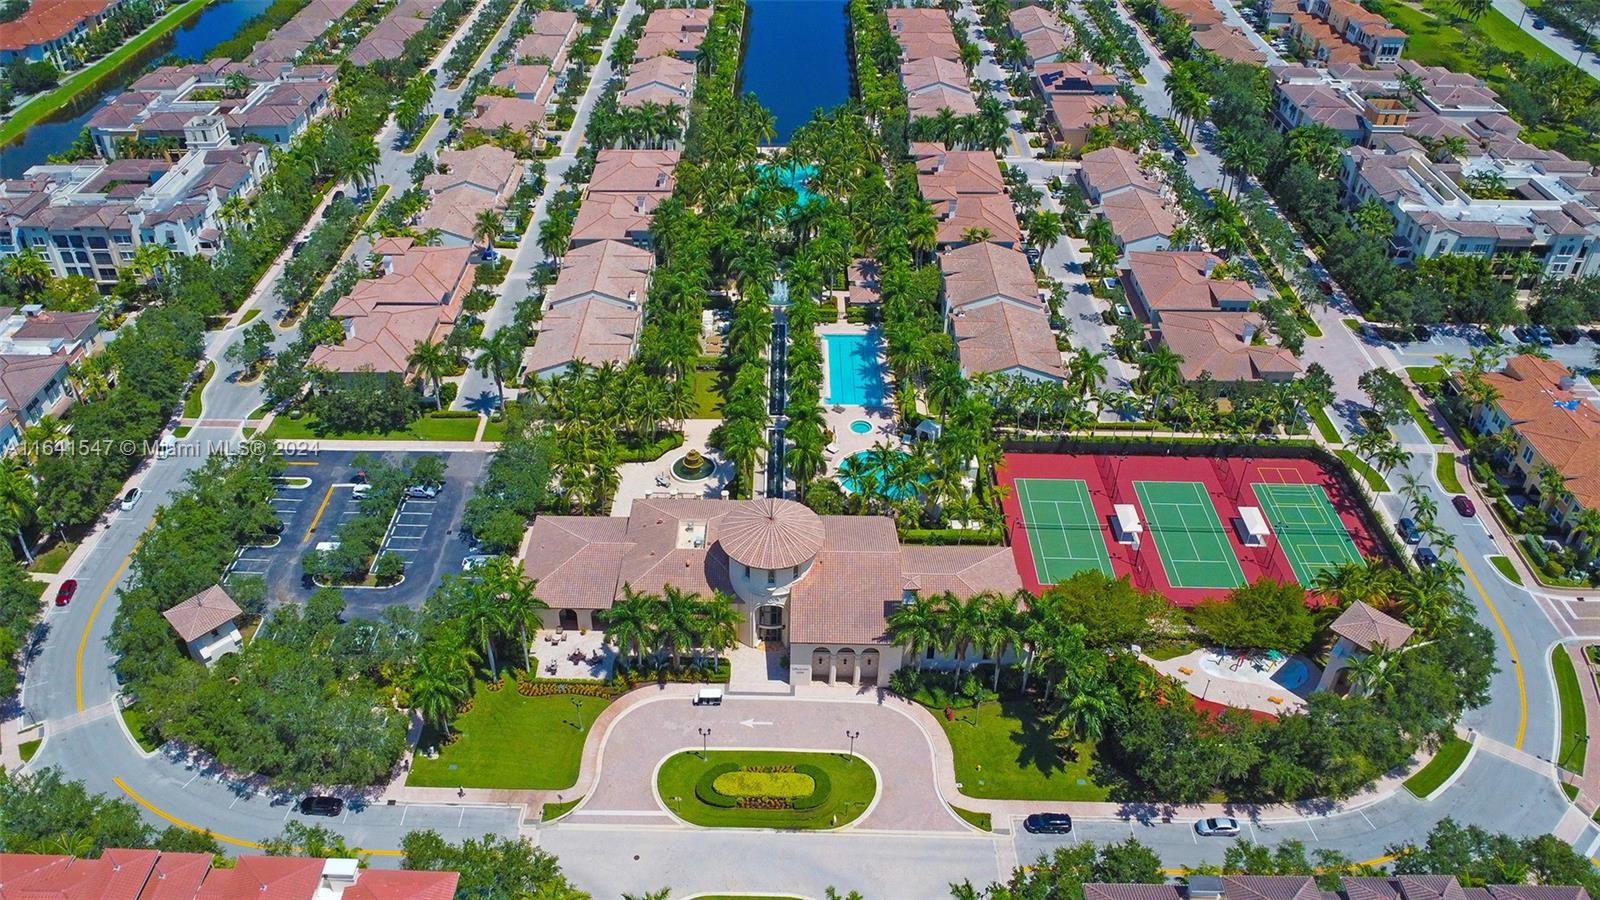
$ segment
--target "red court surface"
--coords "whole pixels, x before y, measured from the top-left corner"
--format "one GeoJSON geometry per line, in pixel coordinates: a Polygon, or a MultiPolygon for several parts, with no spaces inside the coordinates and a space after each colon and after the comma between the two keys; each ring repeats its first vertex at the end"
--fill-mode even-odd
{"type": "Polygon", "coordinates": [[[1248,582],[1267,577],[1286,582],[1296,578],[1276,533],[1267,539],[1265,547],[1245,547],[1231,524],[1241,506],[1260,506],[1250,487],[1251,483],[1299,483],[1320,485],[1325,489],[1338,518],[1364,559],[1381,559],[1384,555],[1359,502],[1335,475],[1312,460],[1301,459],[1113,454],[1007,454],[997,476],[1005,494],[1003,508],[1016,565],[1025,587],[1036,593],[1041,590],[1015,483],[1017,479],[1061,479],[1085,481],[1097,523],[1115,576],[1131,575],[1136,587],[1156,591],[1182,607],[1225,595],[1226,589],[1172,587],[1149,532],[1144,535],[1138,566],[1131,546],[1117,542],[1110,525],[1115,503],[1135,504],[1148,530],[1148,512],[1141,507],[1133,483],[1137,481],[1197,482],[1203,485],[1223,524],[1224,535],[1248,582]]]}

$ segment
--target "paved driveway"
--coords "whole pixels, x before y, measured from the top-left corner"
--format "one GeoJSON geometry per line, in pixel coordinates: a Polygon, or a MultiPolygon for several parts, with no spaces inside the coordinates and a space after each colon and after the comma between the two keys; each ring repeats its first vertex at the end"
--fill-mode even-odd
{"type": "Polygon", "coordinates": [[[965,833],[970,830],[945,806],[936,787],[933,755],[926,738],[906,714],[869,700],[759,699],[731,694],[720,707],[694,707],[684,696],[665,697],[640,704],[618,718],[604,739],[598,785],[569,823],[626,822],[668,824],[672,820],[656,798],[653,775],[660,761],[678,750],[701,747],[700,727],[712,729],[707,742],[711,749],[770,748],[840,752],[847,749],[846,730],[859,731],[855,752],[875,766],[879,781],[879,795],[855,829],[965,833]]]}

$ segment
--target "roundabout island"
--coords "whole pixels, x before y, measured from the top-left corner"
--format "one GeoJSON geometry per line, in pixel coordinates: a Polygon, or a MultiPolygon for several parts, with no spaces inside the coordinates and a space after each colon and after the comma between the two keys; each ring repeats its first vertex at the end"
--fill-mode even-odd
{"type": "Polygon", "coordinates": [[[878,780],[871,764],[861,757],[830,753],[789,751],[741,750],[737,751],[681,752],[665,759],[657,771],[656,785],[659,800],[678,818],[690,824],[710,828],[759,828],[789,830],[819,830],[843,827],[860,818],[872,804],[878,792],[878,780]]]}

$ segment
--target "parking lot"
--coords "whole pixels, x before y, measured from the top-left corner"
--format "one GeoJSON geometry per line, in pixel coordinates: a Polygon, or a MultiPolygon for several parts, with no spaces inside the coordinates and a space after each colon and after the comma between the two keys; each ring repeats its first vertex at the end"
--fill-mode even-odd
{"type": "MultiPolygon", "coordinates": [[[[258,575],[266,581],[270,606],[285,602],[303,602],[315,588],[304,578],[302,559],[319,544],[336,540],[341,525],[359,512],[360,501],[356,494],[357,457],[381,458],[397,465],[418,454],[397,453],[371,454],[342,451],[293,458],[284,473],[272,502],[283,527],[275,545],[243,548],[224,579],[258,575]]],[[[351,616],[375,616],[391,605],[419,607],[445,574],[458,572],[470,546],[457,529],[462,511],[488,460],[485,453],[445,453],[445,481],[436,498],[405,498],[384,536],[379,553],[392,552],[405,560],[405,577],[400,584],[388,587],[347,586],[341,589],[351,616]]]]}

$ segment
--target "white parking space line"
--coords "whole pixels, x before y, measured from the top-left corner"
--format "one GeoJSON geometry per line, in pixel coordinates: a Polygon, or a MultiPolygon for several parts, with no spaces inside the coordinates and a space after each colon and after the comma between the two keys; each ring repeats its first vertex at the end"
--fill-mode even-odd
{"type": "Polygon", "coordinates": [[[1373,830],[1377,830],[1377,828],[1366,815],[1364,811],[1360,810],[1357,810],[1358,814],[1362,817],[1373,830]]]}
{"type": "Polygon", "coordinates": [[[1304,819],[1302,820],[1310,832],[1314,840],[1320,842],[1320,837],[1318,836],[1309,819],[1304,819]]]}

